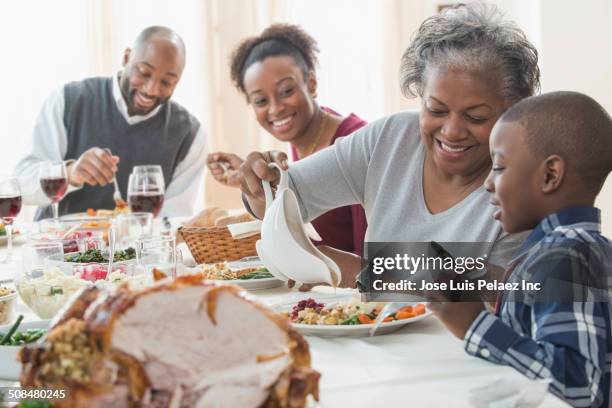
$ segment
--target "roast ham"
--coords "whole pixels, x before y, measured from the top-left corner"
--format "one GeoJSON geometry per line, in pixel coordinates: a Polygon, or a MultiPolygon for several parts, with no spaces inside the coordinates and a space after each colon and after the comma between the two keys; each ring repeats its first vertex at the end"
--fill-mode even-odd
{"type": "Polygon", "coordinates": [[[291,327],[289,321],[248,297],[236,286],[203,282],[197,277],[185,276],[170,282],[161,282],[149,288],[133,292],[125,285],[112,292],[93,287],[85,289],[60,314],[42,342],[22,348],[21,355],[22,365],[21,386],[41,388],[58,388],[68,390],[68,399],[54,401],[55,405],[70,407],[261,407],[304,407],[310,394],[317,400],[319,374],[311,368],[308,345],[302,336],[291,327]]]}

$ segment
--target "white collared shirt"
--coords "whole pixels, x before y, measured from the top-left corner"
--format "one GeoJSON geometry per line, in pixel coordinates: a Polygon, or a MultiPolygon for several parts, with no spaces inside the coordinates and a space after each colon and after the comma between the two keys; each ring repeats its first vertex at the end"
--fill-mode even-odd
{"type": "MultiPolygon", "coordinates": [[[[64,97],[64,88],[62,87],[52,92],[44,102],[34,126],[32,144],[32,151],[18,163],[15,169],[15,174],[19,181],[23,196],[24,204],[44,206],[49,205],[50,201],[42,192],[39,181],[39,166],[42,161],[63,161],[67,150],[67,132],[63,122],[65,102],[64,97]]],[[[186,156],[176,167],[171,180],[166,190],[164,203],[159,216],[189,216],[193,214],[194,210],[202,207],[204,194],[203,181],[203,175],[205,167],[205,155],[206,135],[201,125],[186,156]]],[[[146,115],[129,115],[126,103],[119,88],[118,76],[114,75],[112,83],[113,97],[120,112],[130,126],[153,117],[161,110],[161,105],[146,115]]],[[[68,193],[79,189],[79,187],[69,186],[68,193]]]]}

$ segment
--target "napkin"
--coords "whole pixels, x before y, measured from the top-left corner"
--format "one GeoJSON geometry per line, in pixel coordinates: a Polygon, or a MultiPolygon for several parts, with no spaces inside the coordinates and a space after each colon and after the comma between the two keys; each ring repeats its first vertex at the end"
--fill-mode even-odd
{"type": "MultiPolygon", "coordinates": [[[[226,225],[233,239],[240,239],[255,235],[260,232],[262,223],[259,219],[254,221],[237,223],[226,225]]],[[[304,224],[306,234],[312,239],[316,241],[321,241],[322,239],[310,222],[304,224]]]]}
{"type": "Polygon", "coordinates": [[[478,408],[536,408],[542,403],[546,396],[548,386],[552,380],[551,379],[535,380],[531,380],[527,378],[499,378],[493,382],[477,388],[471,389],[469,393],[469,400],[473,407],[478,408]]]}
{"type": "Polygon", "coordinates": [[[249,237],[258,234],[260,231],[262,222],[259,220],[244,222],[226,225],[233,239],[240,239],[249,237]]]}

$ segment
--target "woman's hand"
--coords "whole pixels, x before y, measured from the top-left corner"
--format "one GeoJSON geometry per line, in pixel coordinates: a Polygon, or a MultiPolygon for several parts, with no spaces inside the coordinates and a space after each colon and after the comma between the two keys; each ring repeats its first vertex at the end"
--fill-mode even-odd
{"type": "Polygon", "coordinates": [[[268,180],[272,185],[278,184],[280,177],[279,172],[275,169],[268,168],[270,163],[276,163],[284,170],[288,170],[288,161],[287,156],[284,152],[274,151],[269,151],[265,152],[254,152],[250,153],[240,167],[240,187],[248,202],[253,212],[258,218],[262,218],[265,210],[265,197],[261,180],[268,180]]]}
{"type": "Polygon", "coordinates": [[[209,153],[206,160],[207,166],[211,174],[215,179],[217,181],[229,187],[240,188],[240,183],[239,170],[244,160],[235,154],[222,152],[209,153]]]}

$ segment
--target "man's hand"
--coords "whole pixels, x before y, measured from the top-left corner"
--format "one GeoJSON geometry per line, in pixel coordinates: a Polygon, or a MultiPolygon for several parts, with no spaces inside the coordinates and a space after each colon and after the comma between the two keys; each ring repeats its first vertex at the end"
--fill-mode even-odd
{"type": "Polygon", "coordinates": [[[212,176],[219,182],[230,187],[240,188],[240,180],[239,173],[240,167],[244,161],[244,160],[235,154],[222,152],[216,152],[207,155],[206,163],[212,176]]]}
{"type": "Polygon", "coordinates": [[[464,339],[466,333],[469,328],[476,318],[485,308],[483,302],[429,302],[427,306],[433,313],[447,328],[453,334],[460,339],[464,339]]]}
{"type": "Polygon", "coordinates": [[[77,161],[72,163],[67,166],[68,179],[71,185],[79,187],[84,183],[94,186],[99,185],[104,186],[112,181],[118,169],[119,157],[113,155],[98,147],[93,147],[82,154],[77,161]]]}

